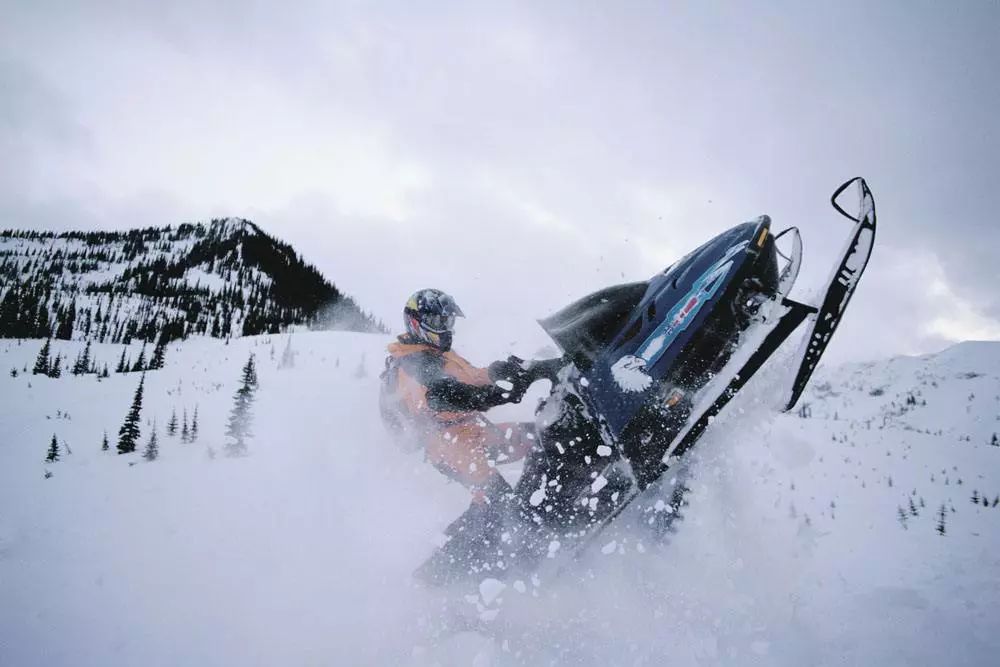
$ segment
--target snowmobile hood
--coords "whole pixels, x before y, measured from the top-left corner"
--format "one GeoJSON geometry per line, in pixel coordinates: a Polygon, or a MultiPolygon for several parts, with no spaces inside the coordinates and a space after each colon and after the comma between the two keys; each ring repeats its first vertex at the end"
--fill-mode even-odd
{"type": "Polygon", "coordinates": [[[715,237],[649,280],[612,287],[584,297],[539,323],[588,379],[585,397],[594,409],[604,417],[616,436],[622,432],[642,405],[653,399],[666,381],[678,382],[677,373],[693,350],[703,348],[712,354],[725,343],[715,338],[706,326],[721,305],[730,310],[738,287],[748,278],[758,254],[773,255],[773,242],[769,237],[770,218],[761,215],[757,220],[739,225],[715,237]]]}

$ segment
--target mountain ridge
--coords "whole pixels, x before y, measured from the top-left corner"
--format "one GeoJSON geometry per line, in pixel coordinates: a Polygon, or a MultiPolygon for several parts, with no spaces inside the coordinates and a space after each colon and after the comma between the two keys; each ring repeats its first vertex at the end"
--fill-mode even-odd
{"type": "Polygon", "coordinates": [[[291,245],[269,235],[253,222],[242,218],[216,218],[207,223],[193,223],[119,231],[79,231],[51,232],[11,229],[0,231],[0,337],[79,339],[109,342],[172,340],[193,335],[207,335],[218,338],[278,332],[292,325],[369,332],[385,332],[385,327],[322,275],[316,267],[305,262],[291,245]]]}

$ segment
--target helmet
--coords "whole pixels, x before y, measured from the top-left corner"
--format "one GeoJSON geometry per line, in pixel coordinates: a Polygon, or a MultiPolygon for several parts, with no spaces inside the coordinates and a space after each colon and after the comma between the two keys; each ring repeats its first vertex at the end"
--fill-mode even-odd
{"type": "Polygon", "coordinates": [[[407,302],[404,311],[404,322],[408,335],[443,351],[447,351],[451,348],[455,317],[464,317],[464,314],[451,296],[437,289],[423,289],[412,295],[407,302]]]}

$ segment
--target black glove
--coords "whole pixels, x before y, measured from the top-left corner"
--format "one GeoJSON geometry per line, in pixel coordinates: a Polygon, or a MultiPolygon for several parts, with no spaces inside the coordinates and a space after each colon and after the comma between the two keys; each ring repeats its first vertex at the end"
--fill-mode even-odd
{"type": "Polygon", "coordinates": [[[533,375],[524,369],[524,361],[516,356],[511,356],[506,360],[493,362],[488,368],[490,379],[495,382],[505,382],[511,384],[511,389],[505,392],[510,395],[509,400],[514,403],[519,402],[534,381],[533,375]]]}

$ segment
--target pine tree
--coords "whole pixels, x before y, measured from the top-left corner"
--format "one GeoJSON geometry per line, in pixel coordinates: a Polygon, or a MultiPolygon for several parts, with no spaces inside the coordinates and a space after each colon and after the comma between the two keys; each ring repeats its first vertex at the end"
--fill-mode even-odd
{"type": "Polygon", "coordinates": [[[190,434],[186,409],[183,412],[183,417],[181,435],[181,443],[189,443],[190,434]]]}
{"type": "Polygon", "coordinates": [[[101,372],[99,376],[101,378],[108,378],[109,376],[109,372],[107,364],[105,363],[101,372]]]}
{"type": "Polygon", "coordinates": [[[140,437],[140,415],[142,407],[144,380],[144,374],[143,374],[134,396],[131,407],[119,432],[119,439],[117,447],[119,454],[131,453],[135,451],[138,438],[140,437]]]}
{"type": "Polygon", "coordinates": [[[1000,437],[999,439],[997,433],[993,433],[992,436],[991,443],[989,443],[993,446],[1000,447],[1000,437]]]}
{"type": "Polygon", "coordinates": [[[975,504],[978,504],[980,500],[979,495],[977,490],[973,490],[971,497],[971,502],[975,504]]]}
{"type": "Polygon", "coordinates": [[[279,369],[287,369],[295,367],[295,351],[291,348],[292,337],[289,336],[279,364],[279,369]]]}
{"type": "Polygon", "coordinates": [[[161,336],[161,340],[157,345],[154,350],[153,356],[149,364],[149,369],[154,370],[163,369],[165,362],[165,350],[166,344],[161,336]]]}
{"type": "Polygon", "coordinates": [[[107,434],[106,429],[103,434],[101,449],[101,451],[109,451],[109,443],[107,434]]]}
{"type": "Polygon", "coordinates": [[[53,434],[47,454],[45,461],[50,463],[57,462],[60,458],[60,453],[59,446],[56,435],[53,434]]]}
{"type": "Polygon", "coordinates": [[[939,510],[938,515],[938,522],[936,528],[938,534],[944,536],[946,533],[946,528],[945,524],[946,516],[947,511],[944,503],[942,503],[939,510]]]}
{"type": "Polygon", "coordinates": [[[904,529],[907,529],[907,514],[901,506],[898,506],[897,518],[899,522],[904,529]]]}
{"type": "Polygon", "coordinates": [[[193,416],[189,437],[189,441],[193,443],[197,440],[198,436],[198,407],[196,404],[193,416]]]}
{"type": "Polygon", "coordinates": [[[37,357],[32,372],[36,375],[48,375],[50,370],[50,361],[51,339],[46,339],[46,340],[37,357]]]}
{"type": "Polygon", "coordinates": [[[172,412],[171,417],[167,425],[167,434],[172,437],[172,436],[176,435],[178,423],[175,408],[172,412]]]}
{"type": "Polygon", "coordinates": [[[123,348],[123,350],[118,364],[115,369],[115,373],[124,373],[128,371],[128,365],[126,360],[126,356],[127,348],[123,348]]]}
{"type": "Polygon", "coordinates": [[[919,512],[916,506],[912,497],[912,495],[909,499],[909,510],[911,515],[915,517],[918,516],[919,512]]]}
{"type": "Polygon", "coordinates": [[[247,452],[246,440],[252,436],[251,426],[252,422],[251,409],[257,384],[257,377],[252,353],[242,370],[241,385],[234,396],[234,404],[230,415],[226,433],[228,440],[225,446],[227,456],[244,456],[247,452]]]}
{"type": "Polygon", "coordinates": [[[90,372],[91,360],[91,344],[88,340],[81,355],[76,360],[72,369],[72,373],[75,375],[81,375],[90,372]]]}
{"type": "Polygon", "coordinates": [[[154,419],[151,430],[151,433],[145,449],[143,453],[143,458],[147,461],[155,461],[158,457],[158,442],[156,430],[156,423],[154,419]]]}
{"type": "Polygon", "coordinates": [[[51,366],[49,370],[49,377],[56,378],[60,378],[62,373],[62,361],[61,354],[57,354],[55,358],[52,362],[51,366]]]}
{"type": "Polygon", "coordinates": [[[147,369],[146,365],[145,354],[145,344],[143,344],[139,357],[131,368],[132,372],[141,372],[147,369]]]}

